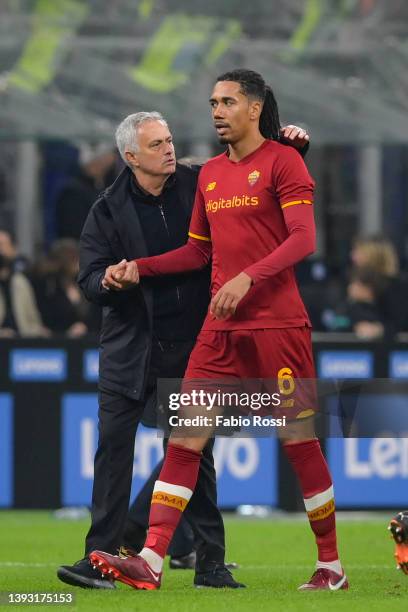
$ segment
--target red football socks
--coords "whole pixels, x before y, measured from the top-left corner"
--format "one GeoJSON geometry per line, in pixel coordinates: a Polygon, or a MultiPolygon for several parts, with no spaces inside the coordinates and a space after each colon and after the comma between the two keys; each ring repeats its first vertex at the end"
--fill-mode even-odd
{"type": "Polygon", "coordinates": [[[336,538],[335,511],[334,495],[331,476],[325,459],[322,453],[319,441],[315,439],[302,442],[284,444],[283,447],[290,462],[298,478],[302,492],[307,513],[311,527],[315,535],[318,549],[318,560],[322,562],[329,562],[336,561],[338,557],[336,538]]]}
{"type": "Polygon", "coordinates": [[[149,529],[144,547],[149,549],[162,558],[165,557],[169,544],[183,512],[189,501],[196,485],[201,457],[201,453],[175,444],[169,443],[163,466],[158,480],[156,481],[152,498],[149,522],[149,529]]]}

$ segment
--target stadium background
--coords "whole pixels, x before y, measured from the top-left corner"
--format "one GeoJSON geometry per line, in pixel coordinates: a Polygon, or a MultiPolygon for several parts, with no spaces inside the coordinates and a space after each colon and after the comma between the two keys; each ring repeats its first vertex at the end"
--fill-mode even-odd
{"type": "MultiPolygon", "coordinates": [[[[284,121],[308,127],[313,142],[307,161],[317,182],[316,209],[319,246],[313,262],[300,273],[307,277],[306,291],[321,295],[320,276],[337,278],[341,269],[347,266],[353,236],[383,232],[392,240],[404,267],[407,256],[407,176],[408,138],[406,73],[402,69],[408,50],[406,44],[408,9],[404,2],[349,1],[251,2],[250,7],[237,2],[164,2],[152,0],[133,2],[20,0],[1,3],[0,92],[0,225],[13,230],[20,253],[34,259],[57,238],[56,213],[59,192],[78,170],[78,152],[85,142],[111,145],[115,126],[126,113],[155,108],[167,116],[175,137],[178,156],[209,156],[218,150],[209,120],[207,100],[213,78],[230,66],[249,66],[260,71],[275,89],[284,121]]],[[[88,349],[58,335],[49,342],[22,341],[2,342],[1,358],[2,392],[0,406],[2,446],[0,501],[1,506],[34,507],[88,503],[92,471],[81,444],[81,417],[86,426],[95,421],[96,356],[88,350],[96,347],[96,337],[88,341],[88,349]],[[53,448],[52,477],[41,494],[28,484],[37,482],[41,463],[34,458],[53,448]],[[41,420],[42,437],[25,440],[30,420],[41,420]],[[78,472],[64,466],[73,463],[67,449],[78,460],[78,472]],[[74,394],[86,391],[87,396],[76,403],[74,394]]],[[[367,470],[350,467],[346,441],[332,457],[332,466],[339,485],[350,492],[337,497],[339,506],[392,506],[404,503],[404,483],[408,473],[408,460],[401,441],[393,439],[376,459],[367,440],[360,442],[354,459],[367,465],[367,470]]],[[[319,376],[337,378],[350,376],[408,378],[408,348],[402,332],[391,340],[357,346],[354,334],[317,333],[319,376]]],[[[253,441],[266,450],[235,447],[229,460],[224,461],[220,483],[220,503],[228,508],[243,503],[280,505],[279,481],[274,441],[253,441]],[[259,487],[272,463],[268,487],[259,487]],[[263,452],[270,456],[268,462],[259,460],[263,452]]],[[[135,464],[136,481],[144,478],[157,457],[150,454],[135,464]]],[[[281,505],[296,508],[296,504],[281,501],[281,505]]]]}
{"type": "MultiPolygon", "coordinates": [[[[58,197],[66,184],[77,175],[84,143],[111,145],[114,128],[124,115],[141,110],[159,109],[167,118],[174,134],[178,156],[208,157],[218,151],[209,117],[207,98],[216,75],[231,67],[246,66],[261,72],[277,94],[283,123],[293,123],[308,128],[312,142],[307,162],[317,183],[316,202],[318,249],[315,258],[300,271],[307,295],[314,292],[324,301],[323,281],[329,303],[331,281],[338,281],[349,264],[353,236],[380,233],[386,235],[397,251],[402,271],[406,270],[408,251],[407,173],[408,151],[408,81],[407,62],[408,4],[401,0],[301,0],[241,2],[138,0],[5,0],[0,5],[0,225],[13,233],[20,254],[32,262],[48,250],[58,235],[57,218],[58,197]]],[[[97,355],[95,334],[74,340],[56,332],[51,339],[0,339],[0,508],[52,508],[87,505],[90,499],[93,451],[95,447],[97,355]]],[[[385,438],[327,439],[326,449],[332,470],[339,508],[400,508],[407,504],[408,452],[403,423],[393,423],[385,438]]],[[[225,509],[245,504],[297,510],[301,508],[294,481],[273,439],[220,440],[215,454],[220,476],[220,503],[225,509]]],[[[400,317],[406,323],[391,337],[362,342],[352,331],[342,332],[322,326],[314,335],[318,374],[323,378],[387,378],[404,381],[408,378],[408,316],[402,299],[400,317]]],[[[134,491],[140,486],[157,459],[161,443],[151,431],[142,430],[136,443],[134,491]]],[[[405,404],[408,396],[397,387],[392,400],[405,404]]],[[[388,410],[390,398],[377,398],[381,409],[388,410]]],[[[326,322],[333,313],[321,314],[326,322]]]]}

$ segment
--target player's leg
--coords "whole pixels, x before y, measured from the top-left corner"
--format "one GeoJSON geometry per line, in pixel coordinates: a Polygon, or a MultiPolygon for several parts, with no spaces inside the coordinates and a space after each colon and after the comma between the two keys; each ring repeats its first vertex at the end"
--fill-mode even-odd
{"type": "MultiPolygon", "coordinates": [[[[199,474],[202,451],[211,437],[214,427],[212,423],[207,427],[183,424],[183,418],[208,416],[206,405],[196,405],[193,400],[189,406],[178,410],[178,426],[173,427],[161,473],[155,485],[149,519],[149,529],[144,548],[140,554],[156,572],[161,572],[162,561],[176,526],[194,491],[199,474]]],[[[198,391],[207,379],[221,378],[224,372],[220,371],[219,361],[221,356],[228,351],[226,336],[213,333],[201,332],[189,359],[181,392],[193,396],[193,391],[198,391]],[[217,362],[217,367],[212,367],[212,362],[217,362]]]]}
{"type": "MultiPolygon", "coordinates": [[[[163,463],[163,459],[156,466],[133,502],[129,509],[124,532],[122,549],[124,554],[131,552],[139,553],[142,549],[145,541],[148,527],[150,504],[153,492],[154,485],[159,476],[163,463]]],[[[170,558],[170,567],[179,568],[195,568],[195,563],[194,534],[189,522],[183,517],[175,532],[168,551],[170,558]]]]}
{"type": "Polygon", "coordinates": [[[176,438],[176,444],[170,439],[161,471],[154,487],[149,518],[149,527],[144,547],[139,555],[123,559],[102,551],[94,551],[89,556],[92,564],[104,573],[137,589],[155,589],[160,588],[163,563],[171,540],[183,513],[192,495],[196,485],[201,457],[201,452],[207,442],[207,438],[176,438]]]}
{"type": "MultiPolygon", "coordinates": [[[[192,544],[191,537],[188,543],[185,537],[187,526],[182,530],[180,529],[187,519],[194,532],[194,545],[198,558],[197,571],[212,571],[216,565],[224,565],[225,543],[224,526],[222,516],[217,506],[216,479],[212,450],[214,441],[210,441],[204,448],[200,465],[196,489],[187,507],[185,515],[182,519],[175,533],[168,552],[172,557],[174,552],[177,556],[187,555],[186,545],[192,544]]],[[[161,343],[162,350],[158,361],[157,378],[171,378],[176,380],[184,377],[195,342],[183,341],[184,342],[161,343]]],[[[168,404],[168,392],[180,392],[180,386],[176,381],[176,388],[167,390],[166,396],[160,398],[160,404],[164,406],[168,404]]],[[[163,386],[159,386],[160,394],[163,386]]],[[[190,557],[186,560],[190,562],[190,557]]]]}
{"type": "Polygon", "coordinates": [[[149,527],[145,543],[140,555],[156,573],[162,573],[163,561],[175,530],[196,486],[203,449],[207,442],[208,438],[170,438],[162,468],[158,479],[155,484],[152,499],[149,518],[149,527]]]}
{"type": "Polygon", "coordinates": [[[334,492],[331,475],[326,461],[321,450],[320,444],[317,439],[284,439],[283,448],[297,476],[311,528],[314,534],[317,547],[317,556],[316,571],[311,580],[300,587],[301,590],[312,589],[328,589],[335,590],[347,588],[348,584],[340,562],[337,547],[334,492]]]}
{"type": "MultiPolygon", "coordinates": [[[[287,426],[279,432],[284,451],[297,477],[300,486],[311,528],[315,536],[318,556],[317,567],[318,572],[309,583],[302,585],[301,589],[313,589],[330,588],[334,590],[347,588],[348,584],[340,563],[337,547],[334,494],[331,475],[318,440],[315,436],[313,415],[317,410],[317,395],[315,387],[315,372],[313,360],[310,330],[306,328],[295,328],[278,330],[265,330],[269,336],[269,364],[273,362],[282,404],[282,412],[286,415],[287,426]]],[[[264,352],[264,342],[261,342],[260,351],[264,352]]]]}
{"type": "Polygon", "coordinates": [[[223,519],[217,504],[216,476],[213,453],[214,439],[211,439],[203,449],[198,478],[196,487],[185,512],[185,516],[192,526],[194,533],[194,541],[197,553],[194,582],[197,587],[230,588],[243,588],[243,584],[235,581],[229,569],[235,568],[237,564],[225,564],[225,539],[223,519]]]}
{"type": "MultiPolygon", "coordinates": [[[[117,560],[103,553],[92,554],[90,558],[94,562],[100,564],[101,571],[112,571],[116,578],[136,588],[156,589],[160,587],[163,561],[173,534],[196,486],[203,449],[213,434],[214,426],[194,427],[193,433],[188,423],[184,425],[179,425],[170,438],[162,469],[154,488],[149,519],[149,529],[144,547],[139,556],[126,560],[117,560]]],[[[186,372],[190,393],[196,386],[195,381],[217,376],[218,370],[201,371],[191,364],[211,364],[212,359],[219,359],[221,346],[217,346],[217,340],[206,336],[204,341],[200,343],[200,336],[190,358],[189,365],[186,372]]],[[[206,405],[197,405],[193,403],[183,411],[179,410],[179,424],[190,416],[208,416],[206,405]]],[[[220,372],[218,379],[224,374],[220,372]]],[[[226,342],[224,337],[220,342],[226,342]]]]}

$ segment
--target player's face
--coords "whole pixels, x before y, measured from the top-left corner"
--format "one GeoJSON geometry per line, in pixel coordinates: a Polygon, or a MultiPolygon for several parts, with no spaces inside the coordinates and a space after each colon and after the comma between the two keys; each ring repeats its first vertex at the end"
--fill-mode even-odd
{"type": "Polygon", "coordinates": [[[145,174],[152,176],[166,176],[174,173],[176,169],[176,159],[174,146],[171,133],[166,125],[159,121],[146,121],[139,126],[138,131],[138,153],[126,152],[126,157],[133,167],[145,174]]]}
{"type": "Polygon", "coordinates": [[[251,100],[241,92],[240,84],[232,81],[220,81],[215,84],[210,100],[213,121],[220,143],[225,144],[234,144],[245,138],[251,128],[254,121],[259,121],[259,116],[261,104],[257,101],[251,100]]]}

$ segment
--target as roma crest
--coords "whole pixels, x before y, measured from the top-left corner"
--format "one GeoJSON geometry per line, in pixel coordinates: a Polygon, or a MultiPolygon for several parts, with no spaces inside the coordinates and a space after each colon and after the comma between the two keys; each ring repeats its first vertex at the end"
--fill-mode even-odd
{"type": "Polygon", "coordinates": [[[255,170],[248,175],[248,181],[251,186],[253,186],[258,180],[260,176],[260,172],[256,170],[255,170]]]}

